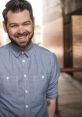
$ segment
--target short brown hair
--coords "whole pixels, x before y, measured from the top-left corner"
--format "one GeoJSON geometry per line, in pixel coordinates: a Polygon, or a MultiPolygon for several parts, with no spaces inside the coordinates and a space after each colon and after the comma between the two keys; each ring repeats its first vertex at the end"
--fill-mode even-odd
{"type": "Polygon", "coordinates": [[[5,6],[5,8],[2,13],[3,14],[4,22],[6,25],[7,23],[8,18],[7,20],[7,14],[10,9],[13,13],[25,10],[26,9],[29,11],[31,19],[32,19],[33,22],[34,19],[33,14],[33,10],[31,5],[28,1],[24,0],[11,0],[7,2],[5,6]]]}

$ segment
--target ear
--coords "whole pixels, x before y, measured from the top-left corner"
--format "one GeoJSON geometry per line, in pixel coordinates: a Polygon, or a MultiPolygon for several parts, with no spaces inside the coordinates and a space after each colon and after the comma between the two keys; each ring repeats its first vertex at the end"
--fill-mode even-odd
{"type": "Polygon", "coordinates": [[[3,20],[3,27],[5,32],[7,32],[7,29],[5,24],[3,20]]]}

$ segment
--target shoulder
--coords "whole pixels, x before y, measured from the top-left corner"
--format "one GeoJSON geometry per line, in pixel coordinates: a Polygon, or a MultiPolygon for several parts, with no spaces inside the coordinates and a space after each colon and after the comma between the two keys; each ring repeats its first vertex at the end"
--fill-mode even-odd
{"type": "Polygon", "coordinates": [[[49,62],[47,63],[53,64],[53,62],[57,62],[57,58],[55,54],[56,53],[54,53],[47,49],[36,44],[34,44],[35,48],[35,53],[36,51],[35,55],[39,57],[40,61],[42,58],[44,62],[49,62]]]}
{"type": "Polygon", "coordinates": [[[37,53],[39,53],[42,57],[42,55],[45,56],[52,56],[53,53],[51,51],[44,47],[40,46],[36,44],[34,44],[35,49],[37,53]]]}
{"type": "Polygon", "coordinates": [[[59,66],[58,65],[57,56],[55,55],[56,54],[47,49],[43,47],[39,46],[35,44],[36,45],[34,45],[36,50],[35,51],[35,55],[37,59],[37,62],[38,60],[40,64],[41,63],[43,65],[42,68],[47,69],[47,70],[49,73],[52,69],[54,73],[54,69],[56,71],[57,70],[58,72],[59,66]]]}
{"type": "Polygon", "coordinates": [[[3,55],[7,54],[7,53],[9,49],[9,45],[11,44],[7,44],[0,47],[0,56],[3,55]]]}

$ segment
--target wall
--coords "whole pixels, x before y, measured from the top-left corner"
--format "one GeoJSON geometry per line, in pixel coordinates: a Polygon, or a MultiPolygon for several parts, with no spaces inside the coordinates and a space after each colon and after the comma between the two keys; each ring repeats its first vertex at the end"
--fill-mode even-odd
{"type": "Polygon", "coordinates": [[[61,4],[59,0],[46,0],[42,2],[44,3],[43,6],[43,45],[51,51],[55,53],[57,56],[60,67],[63,67],[63,26],[62,15],[61,4]]]}

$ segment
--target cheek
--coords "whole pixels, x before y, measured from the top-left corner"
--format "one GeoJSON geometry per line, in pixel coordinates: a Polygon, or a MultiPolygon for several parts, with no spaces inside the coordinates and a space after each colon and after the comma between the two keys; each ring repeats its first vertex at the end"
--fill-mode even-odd
{"type": "Polygon", "coordinates": [[[29,26],[26,30],[29,32],[32,32],[33,28],[29,26]]]}
{"type": "Polygon", "coordinates": [[[8,34],[9,35],[13,35],[14,33],[14,31],[8,26],[7,25],[6,30],[8,34]]]}
{"type": "Polygon", "coordinates": [[[28,28],[27,28],[29,32],[33,32],[34,28],[34,25],[30,25],[32,26],[28,26],[28,28]]]}
{"type": "Polygon", "coordinates": [[[16,31],[14,30],[8,30],[8,34],[11,36],[14,36],[16,33],[16,31]]]}

